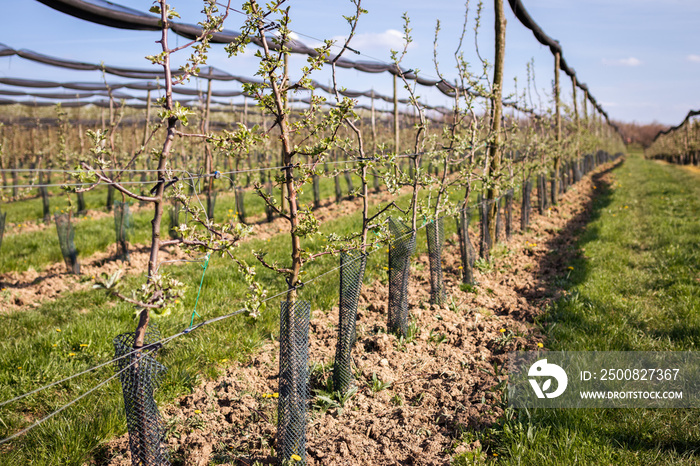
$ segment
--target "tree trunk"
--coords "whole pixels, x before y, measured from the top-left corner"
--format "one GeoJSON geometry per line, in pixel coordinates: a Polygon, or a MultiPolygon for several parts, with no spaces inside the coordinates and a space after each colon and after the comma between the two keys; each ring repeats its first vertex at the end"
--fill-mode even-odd
{"type": "MultiPolygon", "coordinates": [[[[493,85],[491,121],[491,130],[493,141],[489,148],[491,162],[488,174],[492,181],[487,192],[487,199],[491,201],[488,207],[488,225],[489,247],[496,243],[496,219],[498,204],[494,201],[498,196],[498,189],[493,181],[493,176],[497,178],[502,156],[501,139],[502,97],[503,81],[503,74],[505,54],[506,26],[506,21],[503,6],[503,0],[494,0],[495,4],[495,55],[493,85]]],[[[488,261],[490,256],[489,251],[485,251],[485,257],[488,261]]]]}

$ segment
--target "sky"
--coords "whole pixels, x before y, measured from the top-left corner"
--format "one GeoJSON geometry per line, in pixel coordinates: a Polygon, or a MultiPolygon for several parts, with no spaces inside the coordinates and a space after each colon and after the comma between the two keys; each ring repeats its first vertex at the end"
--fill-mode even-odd
{"type": "MultiPolygon", "coordinates": [[[[700,87],[697,82],[700,75],[700,3],[696,0],[522,0],[528,12],[547,34],[561,43],[564,57],[612,119],[628,122],[678,124],[690,109],[700,108],[700,87]]],[[[474,33],[478,1],[471,0],[467,11],[464,1],[432,0],[364,0],[362,4],[369,12],[360,19],[356,37],[350,45],[363,55],[347,55],[351,59],[389,62],[391,49],[402,49],[403,12],[410,16],[413,41],[402,64],[406,68],[415,69],[427,77],[438,76],[432,60],[436,21],[441,22],[438,50],[439,71],[449,80],[456,77],[453,54],[467,13],[468,29],[463,51],[475,72],[481,68],[475,42],[482,57],[493,63],[494,3],[484,2],[478,37],[474,33]]],[[[122,30],[89,23],[54,10],[34,0],[0,0],[5,5],[0,16],[0,43],[16,49],[24,48],[47,55],[88,62],[139,68],[150,67],[144,56],[159,53],[159,32],[122,30]]],[[[539,44],[530,31],[521,25],[504,0],[507,20],[505,86],[506,94],[527,86],[527,62],[534,61],[535,86],[543,106],[551,100],[554,60],[549,49],[539,44]]],[[[343,15],[353,14],[353,5],[347,0],[288,0],[291,10],[291,28],[303,42],[313,45],[326,38],[341,38],[349,32],[343,15]]],[[[14,57],[0,57],[0,76],[17,78],[93,82],[103,81],[101,72],[77,71],[51,67],[14,57]]],[[[391,96],[393,79],[389,74],[369,74],[351,70],[340,70],[338,76],[340,85],[353,90],[370,90],[391,96]]],[[[221,45],[213,45],[209,57],[209,64],[233,74],[252,77],[256,70],[255,47],[242,56],[229,58],[221,45]]],[[[195,23],[201,19],[201,3],[196,0],[170,0],[184,22],[195,23]]],[[[433,105],[450,105],[450,100],[434,89],[418,86],[417,93],[423,101],[433,105]]],[[[113,2],[146,12],[152,2],[140,0],[117,0],[113,2]]],[[[245,17],[232,11],[225,24],[226,29],[239,30],[245,17]]],[[[569,78],[562,74],[562,99],[571,103],[572,87],[569,78]]],[[[292,70],[299,70],[307,57],[295,56],[290,63],[292,70]]],[[[215,82],[214,89],[240,89],[240,84],[215,82]]],[[[325,69],[313,77],[320,82],[329,83],[330,73],[325,69]]],[[[183,44],[186,40],[170,34],[171,44],[183,44]]],[[[125,82],[129,79],[108,75],[108,82],[125,82]]],[[[193,80],[188,87],[203,87],[203,83],[193,80]]],[[[181,51],[175,62],[184,60],[188,54],[181,51]]],[[[389,109],[389,104],[377,103],[378,107],[389,109]]],[[[232,5],[240,9],[240,1],[233,0],[232,5]]],[[[0,89],[19,90],[1,84],[0,89]]],[[[399,97],[407,97],[407,92],[402,89],[399,97]]]]}

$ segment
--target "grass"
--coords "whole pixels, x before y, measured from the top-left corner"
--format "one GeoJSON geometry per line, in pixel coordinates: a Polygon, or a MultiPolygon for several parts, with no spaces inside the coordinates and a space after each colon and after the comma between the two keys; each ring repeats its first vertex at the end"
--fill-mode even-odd
{"type": "MultiPolygon", "coordinates": [[[[636,154],[612,172],[615,180],[612,186],[600,188],[593,205],[593,215],[586,229],[580,233],[577,245],[585,255],[571,264],[575,269],[562,281],[569,294],[554,304],[539,322],[547,333],[546,348],[563,351],[694,351],[700,347],[700,272],[700,177],[681,168],[648,161],[636,154]]],[[[487,449],[487,461],[508,464],[560,465],[564,464],[637,465],[660,464],[700,464],[700,411],[693,409],[568,409],[508,410],[499,425],[477,434],[487,449]]],[[[483,461],[464,454],[455,461],[456,465],[479,464],[483,461]]]]}

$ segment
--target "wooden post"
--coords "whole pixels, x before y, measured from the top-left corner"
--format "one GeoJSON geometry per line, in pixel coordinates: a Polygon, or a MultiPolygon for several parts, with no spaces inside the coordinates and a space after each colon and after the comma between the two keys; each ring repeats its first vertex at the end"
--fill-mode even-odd
{"type": "Polygon", "coordinates": [[[147,144],[149,129],[151,109],[151,90],[148,90],[147,93],[146,116],[146,121],[144,127],[143,141],[142,144],[144,146],[147,144]]]}
{"type": "Polygon", "coordinates": [[[397,75],[393,75],[393,94],[394,116],[394,125],[395,147],[395,153],[398,154],[400,149],[400,138],[399,115],[398,104],[397,85],[398,87],[397,79],[397,75]]]}
{"type": "MultiPolygon", "coordinates": [[[[503,5],[503,0],[494,0],[495,6],[495,54],[493,84],[493,93],[491,99],[492,104],[491,121],[492,142],[489,148],[491,161],[488,176],[491,180],[487,193],[487,197],[490,202],[488,209],[488,233],[491,247],[496,244],[496,217],[498,209],[497,197],[499,192],[497,183],[493,183],[493,178],[499,176],[502,154],[502,141],[501,128],[503,84],[503,72],[505,56],[506,22],[503,5]]],[[[485,259],[490,260],[490,251],[486,251],[485,259]]]]}
{"type": "Polygon", "coordinates": [[[560,78],[559,74],[561,57],[558,51],[555,55],[554,77],[555,117],[555,126],[556,132],[555,134],[557,145],[555,152],[552,179],[552,194],[551,192],[553,206],[558,203],[559,195],[559,174],[561,166],[561,160],[560,145],[562,141],[561,115],[560,94],[560,78]]]}
{"type": "MultiPolygon", "coordinates": [[[[208,134],[210,125],[210,109],[212,89],[212,79],[207,79],[207,91],[202,128],[204,134],[208,134]]],[[[209,176],[207,180],[206,194],[207,206],[207,215],[212,221],[214,217],[214,208],[212,195],[213,189],[213,177],[209,176]]],[[[205,174],[211,174],[213,171],[213,159],[210,145],[205,141],[204,145],[205,159],[205,174]]]]}
{"type": "MultiPolygon", "coordinates": [[[[286,211],[285,206],[286,205],[285,200],[287,197],[287,183],[281,183],[281,187],[280,191],[281,197],[280,209],[284,212],[286,211]]],[[[285,53],[284,58],[284,79],[285,85],[289,82],[289,55],[285,53]]],[[[283,144],[281,144],[280,155],[280,165],[285,167],[285,162],[284,149],[283,144]]],[[[285,111],[289,109],[288,94],[284,92],[283,96],[284,100],[283,101],[284,109],[285,111]]],[[[291,120],[291,114],[290,116],[290,122],[291,120]]]]}
{"type": "Polygon", "coordinates": [[[376,136],[376,128],[375,105],[375,96],[373,88],[371,94],[371,120],[372,142],[372,147],[373,152],[376,152],[376,143],[377,145],[376,136]]]}
{"type": "Polygon", "coordinates": [[[577,159],[580,155],[580,123],[578,106],[577,97],[577,81],[576,76],[572,77],[573,98],[574,108],[575,126],[576,134],[575,155],[574,159],[577,159]]]}
{"type": "Polygon", "coordinates": [[[248,105],[247,96],[244,95],[244,106],[243,119],[243,123],[247,128],[248,124],[248,105]]]}

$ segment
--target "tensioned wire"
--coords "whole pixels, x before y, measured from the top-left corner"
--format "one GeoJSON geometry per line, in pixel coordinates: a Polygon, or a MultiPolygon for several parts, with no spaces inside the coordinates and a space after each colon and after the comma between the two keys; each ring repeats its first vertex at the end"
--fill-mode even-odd
{"type": "Polygon", "coordinates": [[[92,388],[59,408],[46,416],[36,421],[29,426],[5,438],[0,440],[0,445],[5,443],[26,433],[36,427],[40,425],[87,396],[88,395],[105,385],[131,367],[139,362],[138,359],[133,362],[105,380],[96,385],[92,388]]]}
{"type": "MultiPolygon", "coordinates": [[[[368,162],[381,162],[385,160],[377,156],[372,158],[353,159],[349,160],[294,164],[290,166],[286,166],[264,167],[220,172],[218,171],[211,173],[175,179],[136,181],[121,181],[109,183],[101,181],[97,183],[81,182],[83,183],[62,183],[44,184],[14,185],[0,186],[0,188],[8,189],[15,188],[32,188],[72,186],[101,185],[137,185],[154,184],[162,182],[168,183],[172,182],[194,180],[222,175],[256,172],[275,170],[283,170],[289,168],[298,168],[326,164],[344,164],[368,162]]],[[[50,169],[42,169],[45,171],[50,171],[56,173],[89,173],[89,171],[85,171],[50,169]]],[[[413,154],[400,154],[391,157],[398,158],[415,157],[420,155],[424,155],[431,152],[413,154]]],[[[114,169],[115,172],[154,172],[154,170],[122,170],[114,169]]],[[[21,171],[38,171],[29,169],[0,169],[0,172],[21,171]]],[[[170,169],[169,172],[190,173],[187,169],[170,169]]]]}

